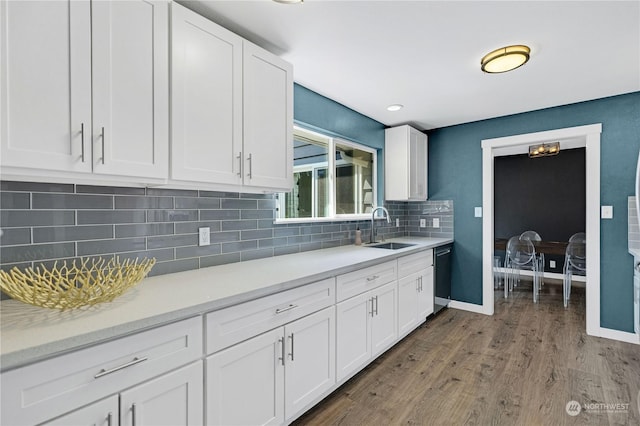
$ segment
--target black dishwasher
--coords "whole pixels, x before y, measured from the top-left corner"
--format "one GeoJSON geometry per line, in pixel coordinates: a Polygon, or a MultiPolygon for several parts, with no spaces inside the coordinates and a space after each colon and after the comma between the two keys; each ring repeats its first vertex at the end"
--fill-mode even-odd
{"type": "Polygon", "coordinates": [[[451,299],[451,257],[453,248],[453,244],[448,244],[448,245],[437,247],[434,254],[435,270],[434,312],[434,314],[447,307],[451,299]]]}

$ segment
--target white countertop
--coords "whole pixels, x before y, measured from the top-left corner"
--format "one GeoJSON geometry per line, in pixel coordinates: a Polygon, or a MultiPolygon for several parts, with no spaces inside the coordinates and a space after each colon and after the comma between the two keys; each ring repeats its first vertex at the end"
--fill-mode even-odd
{"type": "Polygon", "coordinates": [[[167,323],[229,306],[317,281],[413,253],[453,242],[453,239],[409,237],[390,240],[417,244],[411,247],[398,250],[389,250],[351,245],[274,257],[146,278],[139,284],[112,302],[64,312],[32,306],[15,300],[5,300],[0,303],[0,368],[4,371],[70,351],[167,323]]]}

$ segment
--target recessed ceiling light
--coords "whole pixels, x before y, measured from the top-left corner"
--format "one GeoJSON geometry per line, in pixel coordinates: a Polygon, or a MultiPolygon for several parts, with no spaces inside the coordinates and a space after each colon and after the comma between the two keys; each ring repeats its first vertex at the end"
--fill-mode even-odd
{"type": "Polygon", "coordinates": [[[290,4],[303,3],[304,0],[273,0],[273,1],[284,4],[290,4]]]}
{"type": "Polygon", "coordinates": [[[387,108],[388,111],[397,111],[403,108],[403,105],[399,104],[391,104],[393,105],[389,105],[387,108]]]}
{"type": "Polygon", "coordinates": [[[500,48],[493,51],[484,56],[481,60],[481,70],[487,73],[501,73],[513,70],[525,64],[529,60],[530,48],[524,45],[513,45],[500,48]]]}

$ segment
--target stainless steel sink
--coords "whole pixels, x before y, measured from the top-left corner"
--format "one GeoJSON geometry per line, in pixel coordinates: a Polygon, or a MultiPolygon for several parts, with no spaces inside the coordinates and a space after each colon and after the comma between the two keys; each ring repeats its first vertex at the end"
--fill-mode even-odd
{"type": "Polygon", "coordinates": [[[417,245],[415,244],[406,243],[392,242],[387,242],[389,243],[376,244],[376,243],[369,245],[365,247],[376,248],[394,250],[396,250],[413,246],[417,245]]]}

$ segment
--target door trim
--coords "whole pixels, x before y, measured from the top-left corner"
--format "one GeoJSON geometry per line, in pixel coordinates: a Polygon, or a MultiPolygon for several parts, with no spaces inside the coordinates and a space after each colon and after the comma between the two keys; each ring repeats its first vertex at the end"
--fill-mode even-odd
{"type": "Polygon", "coordinates": [[[600,137],[602,130],[602,123],[589,125],[482,140],[483,184],[483,217],[482,221],[483,237],[483,299],[482,312],[492,316],[494,311],[493,266],[494,240],[494,157],[527,153],[529,145],[545,142],[560,141],[561,149],[586,148],[586,227],[587,241],[586,245],[588,274],[586,280],[586,332],[590,335],[606,337],[619,335],[611,334],[611,330],[600,327],[600,137]]]}

